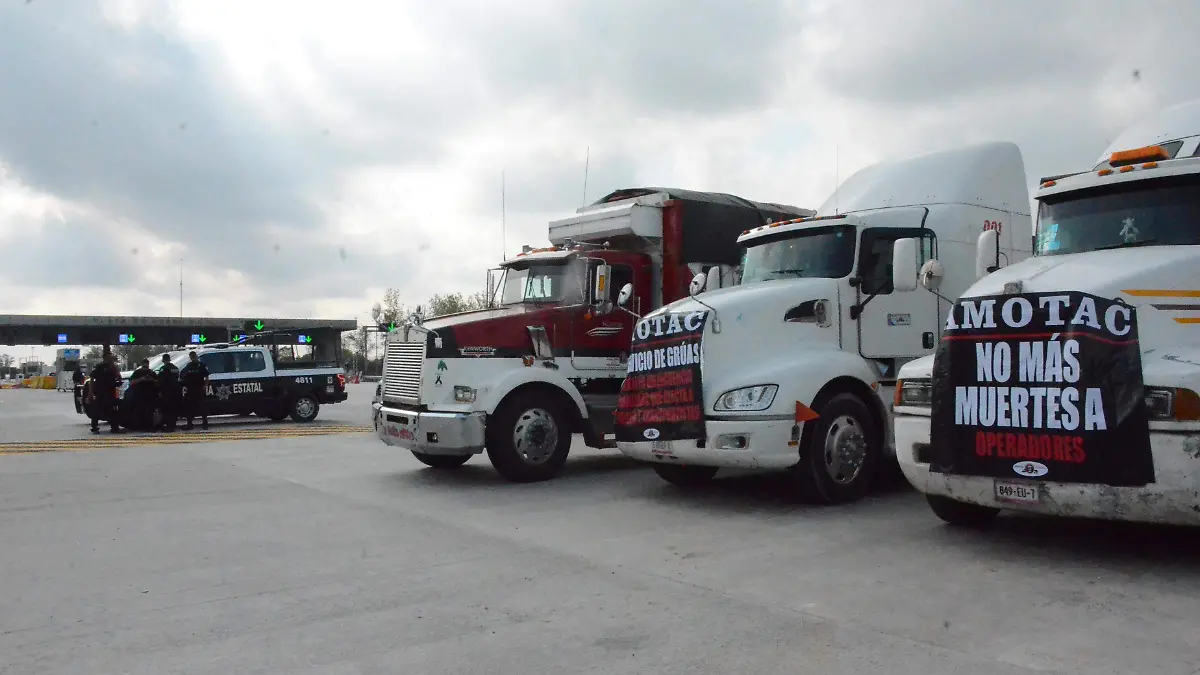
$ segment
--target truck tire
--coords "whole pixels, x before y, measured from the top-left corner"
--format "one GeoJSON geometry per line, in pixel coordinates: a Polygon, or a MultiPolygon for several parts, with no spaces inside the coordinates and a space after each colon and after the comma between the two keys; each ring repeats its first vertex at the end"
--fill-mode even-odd
{"type": "Polygon", "coordinates": [[[689,466],[654,463],[653,467],[658,476],[669,483],[682,487],[694,487],[706,484],[712,481],[718,471],[718,467],[696,466],[689,466]]]}
{"type": "Polygon", "coordinates": [[[926,495],[927,501],[933,512],[941,519],[952,526],[978,528],[991,524],[999,514],[1000,509],[962,502],[942,496],[932,495],[926,495]]]}
{"type": "Polygon", "coordinates": [[[548,480],[557,475],[566,461],[572,440],[570,420],[557,399],[548,393],[537,391],[507,400],[488,420],[486,430],[486,450],[493,467],[509,482],[525,483],[548,480]]]}
{"type": "Polygon", "coordinates": [[[432,468],[446,470],[459,468],[471,458],[471,455],[435,455],[411,451],[414,457],[422,463],[432,468]]]}
{"type": "Polygon", "coordinates": [[[301,394],[294,399],[289,407],[292,420],[298,423],[307,423],[313,421],[317,416],[319,409],[319,404],[316,399],[310,394],[301,394]]]}
{"type": "Polygon", "coordinates": [[[789,470],[799,498],[826,505],[852,502],[862,499],[868,492],[882,455],[882,439],[870,411],[861,399],[851,393],[842,393],[834,396],[817,411],[820,416],[806,432],[801,447],[800,461],[789,470]]]}

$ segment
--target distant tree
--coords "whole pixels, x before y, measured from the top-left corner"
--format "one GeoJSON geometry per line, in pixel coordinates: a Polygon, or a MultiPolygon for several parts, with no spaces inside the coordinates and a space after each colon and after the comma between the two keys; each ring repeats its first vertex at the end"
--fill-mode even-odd
{"type": "Polygon", "coordinates": [[[14,357],[8,354],[0,354],[0,370],[6,370],[12,367],[15,360],[14,357]]]}
{"type": "Polygon", "coordinates": [[[436,294],[429,300],[425,309],[425,316],[429,318],[482,309],[487,307],[487,295],[485,291],[468,295],[460,293],[436,294]]]}
{"type": "Polygon", "coordinates": [[[101,360],[103,352],[102,347],[98,346],[90,346],[84,351],[83,360],[96,361],[101,360]]]}

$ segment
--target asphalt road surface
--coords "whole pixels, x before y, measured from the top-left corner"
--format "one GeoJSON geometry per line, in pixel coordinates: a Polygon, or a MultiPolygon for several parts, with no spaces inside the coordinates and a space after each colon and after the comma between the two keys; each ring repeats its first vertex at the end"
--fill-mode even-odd
{"type": "MultiPolygon", "coordinates": [[[[0,442],[35,448],[0,456],[0,673],[392,674],[815,674],[1168,673],[1190,675],[1200,670],[1200,548],[1195,533],[1180,530],[1004,517],[992,532],[960,531],[942,525],[914,492],[896,488],[860,504],[824,509],[791,505],[770,478],[730,478],[702,491],[684,492],[612,453],[578,449],[560,480],[534,485],[507,485],[478,457],[453,474],[437,472],[359,432],[344,428],[295,437],[246,432],[257,420],[229,421],[214,438],[168,444],[28,446],[38,442],[89,438],[66,393],[0,390],[0,442]]],[[[372,385],[359,385],[348,403],[323,409],[319,422],[366,426],[372,385]]]]}

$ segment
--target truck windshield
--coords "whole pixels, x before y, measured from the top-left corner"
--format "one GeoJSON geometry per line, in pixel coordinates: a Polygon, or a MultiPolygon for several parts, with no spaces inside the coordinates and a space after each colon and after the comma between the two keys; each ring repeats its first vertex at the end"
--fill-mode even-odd
{"type": "Polygon", "coordinates": [[[559,263],[533,265],[523,268],[509,268],[505,275],[501,295],[501,304],[508,305],[528,302],[533,303],[557,303],[572,299],[579,300],[582,296],[582,288],[575,272],[580,272],[576,265],[559,263]]]}
{"type": "Polygon", "coordinates": [[[1147,180],[1049,196],[1039,204],[1037,235],[1034,250],[1035,255],[1061,255],[1099,250],[1141,246],[1200,245],[1200,176],[1190,175],[1147,180]]]}
{"type": "Polygon", "coordinates": [[[746,284],[788,278],[840,278],[849,275],[853,268],[857,232],[853,226],[840,225],[799,230],[756,241],[749,246],[743,255],[741,284],[746,284]]]}

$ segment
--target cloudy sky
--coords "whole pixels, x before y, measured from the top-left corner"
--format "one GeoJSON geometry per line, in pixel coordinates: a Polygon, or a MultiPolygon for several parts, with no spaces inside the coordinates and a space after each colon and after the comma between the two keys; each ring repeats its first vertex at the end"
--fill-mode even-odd
{"type": "Polygon", "coordinates": [[[501,171],[506,176],[507,251],[544,241],[546,221],[573,211],[584,201],[584,159],[591,147],[587,199],[621,187],[650,184],[718,191],[815,208],[852,170],[882,159],[989,139],[1016,140],[1024,151],[1030,179],[1088,165],[1124,125],[1160,107],[1200,95],[1200,2],[1179,1],[741,0],[338,0],[0,0],[0,313],[102,313],[178,315],[179,259],[183,258],[187,315],[364,317],[389,285],[416,304],[436,292],[482,290],[487,267],[501,258],[501,171]]]}

